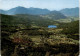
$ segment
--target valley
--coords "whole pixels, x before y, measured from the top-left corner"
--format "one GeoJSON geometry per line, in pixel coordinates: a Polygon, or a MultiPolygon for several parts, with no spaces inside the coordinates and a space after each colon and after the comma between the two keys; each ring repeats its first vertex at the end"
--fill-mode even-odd
{"type": "MultiPolygon", "coordinates": [[[[74,20],[69,22],[64,22],[66,23],[58,21],[48,18],[39,16],[40,15],[34,15],[24,14],[8,15],[1,14],[1,29],[2,27],[1,32],[1,42],[2,46],[1,51],[2,56],[55,56],[53,55],[58,56],[69,56],[74,55],[72,56],[77,56],[79,52],[79,48],[78,50],[79,46],[79,22],[78,20],[74,20]],[[48,28],[49,25],[55,25],[58,27],[54,28],[55,27],[51,28],[48,28]]],[[[54,16],[53,18],[55,18],[54,16]]]]}

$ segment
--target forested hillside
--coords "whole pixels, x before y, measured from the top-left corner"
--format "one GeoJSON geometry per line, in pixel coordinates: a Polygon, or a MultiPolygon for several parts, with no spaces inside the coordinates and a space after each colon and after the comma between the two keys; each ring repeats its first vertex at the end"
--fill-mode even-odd
{"type": "Polygon", "coordinates": [[[66,34],[69,38],[71,38],[79,40],[79,21],[73,21],[75,22],[67,23],[66,27],[64,24],[64,27],[62,33],[66,34]]]}
{"type": "Polygon", "coordinates": [[[78,44],[79,44],[78,38],[79,36],[79,31],[78,33],[79,27],[78,29],[79,25],[79,21],[73,21],[70,23],[64,23],[55,21],[52,19],[40,17],[39,15],[34,15],[22,14],[12,15],[8,15],[0,14],[1,16],[1,41],[2,47],[1,49],[2,53],[0,53],[4,56],[22,56],[20,55],[28,56],[26,55],[31,56],[31,55],[35,56],[39,55],[40,56],[44,56],[48,54],[49,55],[53,55],[58,56],[56,55],[72,56],[70,55],[77,56],[79,51],[78,47],[79,48],[78,44]],[[55,25],[58,27],[56,28],[48,28],[48,25],[55,25]]]}
{"type": "Polygon", "coordinates": [[[40,15],[41,17],[46,18],[52,19],[55,20],[62,19],[66,19],[67,17],[65,15],[58,11],[52,11],[49,13],[44,15],[40,15]]]}

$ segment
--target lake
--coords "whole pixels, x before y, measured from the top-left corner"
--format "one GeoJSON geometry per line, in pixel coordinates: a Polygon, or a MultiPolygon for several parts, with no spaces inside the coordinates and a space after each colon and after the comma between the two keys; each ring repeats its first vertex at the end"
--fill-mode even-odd
{"type": "Polygon", "coordinates": [[[55,25],[48,25],[48,28],[57,28],[57,26],[55,25]]]}

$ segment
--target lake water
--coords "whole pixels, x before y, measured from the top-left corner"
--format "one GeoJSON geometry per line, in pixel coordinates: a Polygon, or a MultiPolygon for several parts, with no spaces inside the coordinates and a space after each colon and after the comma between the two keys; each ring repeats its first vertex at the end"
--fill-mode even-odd
{"type": "Polygon", "coordinates": [[[49,25],[48,28],[57,28],[57,26],[55,25],[49,25]]]}

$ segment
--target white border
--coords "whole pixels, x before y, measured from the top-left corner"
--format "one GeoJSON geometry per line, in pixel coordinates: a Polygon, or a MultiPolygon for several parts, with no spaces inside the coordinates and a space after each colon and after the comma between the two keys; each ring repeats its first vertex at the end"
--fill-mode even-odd
{"type": "MultiPolygon", "coordinates": [[[[79,29],[80,27],[80,0],[79,1],[79,29]]],[[[79,30],[79,56],[80,56],[80,28],[79,30]]]]}

